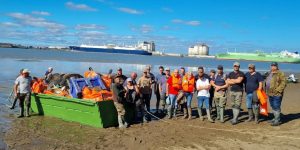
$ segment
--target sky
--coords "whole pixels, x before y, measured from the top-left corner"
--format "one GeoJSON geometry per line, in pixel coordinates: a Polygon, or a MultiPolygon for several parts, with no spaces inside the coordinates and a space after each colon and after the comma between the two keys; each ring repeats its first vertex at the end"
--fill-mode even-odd
{"type": "Polygon", "coordinates": [[[120,1],[112,0],[14,0],[0,0],[0,42],[7,42],[26,45],[45,46],[64,46],[86,44],[100,45],[107,44],[133,45],[141,41],[154,41],[156,45],[156,50],[172,53],[177,53],[186,54],[190,46],[201,43],[207,44],[210,48],[210,53],[219,53],[227,51],[244,51],[249,52],[259,50],[269,52],[285,50],[296,51],[300,49],[300,8],[300,1],[296,0],[124,0],[120,1]]]}

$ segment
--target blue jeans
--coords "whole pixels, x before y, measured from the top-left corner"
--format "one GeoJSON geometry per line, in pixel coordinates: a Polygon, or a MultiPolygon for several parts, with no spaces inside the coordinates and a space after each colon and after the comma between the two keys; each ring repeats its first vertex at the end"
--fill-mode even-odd
{"type": "Polygon", "coordinates": [[[246,96],[246,106],[248,109],[252,109],[253,97],[253,93],[248,93],[246,96]]]}
{"type": "Polygon", "coordinates": [[[169,97],[171,102],[169,106],[169,107],[173,108],[177,107],[177,104],[176,99],[177,95],[171,94],[169,94],[169,97]]]}
{"type": "Polygon", "coordinates": [[[209,97],[203,96],[199,96],[197,97],[198,101],[198,108],[201,109],[204,101],[205,104],[205,108],[207,109],[211,108],[209,106],[209,97]]]}
{"type": "Polygon", "coordinates": [[[193,93],[190,93],[186,92],[185,95],[187,102],[187,108],[191,108],[191,104],[193,96],[193,93]]]}
{"type": "Polygon", "coordinates": [[[269,96],[269,100],[271,107],[273,111],[281,111],[281,108],[282,96],[269,96]]]}

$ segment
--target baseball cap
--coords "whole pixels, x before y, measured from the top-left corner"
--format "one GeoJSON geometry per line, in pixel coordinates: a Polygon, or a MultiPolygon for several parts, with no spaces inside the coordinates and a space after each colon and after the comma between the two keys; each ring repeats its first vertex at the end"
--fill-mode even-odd
{"type": "Polygon", "coordinates": [[[272,61],[271,66],[278,66],[278,63],[277,62],[273,62],[272,61]]]}
{"type": "Polygon", "coordinates": [[[164,70],[169,71],[170,71],[170,68],[168,67],[164,70]]]}
{"type": "Polygon", "coordinates": [[[240,63],[238,62],[234,62],[233,66],[240,66],[240,63]]]}
{"type": "Polygon", "coordinates": [[[116,70],[118,71],[122,71],[122,68],[120,67],[116,70]]]}
{"type": "Polygon", "coordinates": [[[22,73],[29,73],[31,72],[27,69],[23,69],[22,73]]]}
{"type": "Polygon", "coordinates": [[[249,64],[248,67],[251,68],[255,68],[255,65],[253,64],[249,64]]]}
{"type": "Polygon", "coordinates": [[[219,70],[223,70],[223,66],[222,65],[218,65],[217,69],[219,70]]]}
{"type": "Polygon", "coordinates": [[[211,70],[210,71],[210,72],[215,73],[217,72],[213,69],[211,70]]]}
{"type": "Polygon", "coordinates": [[[129,78],[128,77],[127,82],[132,82],[132,80],[133,79],[129,78]]]}

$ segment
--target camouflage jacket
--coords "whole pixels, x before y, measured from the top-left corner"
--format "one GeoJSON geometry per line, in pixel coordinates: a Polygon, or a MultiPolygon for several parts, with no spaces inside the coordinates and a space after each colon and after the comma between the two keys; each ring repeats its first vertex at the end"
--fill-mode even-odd
{"type": "Polygon", "coordinates": [[[269,96],[283,96],[284,90],[286,86],[286,81],[285,74],[282,72],[278,70],[277,72],[271,73],[269,74],[267,78],[272,75],[270,83],[270,85],[269,90],[267,87],[266,91],[269,96]]]}

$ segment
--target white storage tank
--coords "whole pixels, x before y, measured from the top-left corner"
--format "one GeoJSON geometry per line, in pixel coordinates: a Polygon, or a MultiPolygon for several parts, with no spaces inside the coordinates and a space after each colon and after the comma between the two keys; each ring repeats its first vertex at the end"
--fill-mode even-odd
{"type": "Polygon", "coordinates": [[[199,44],[195,45],[189,48],[188,53],[188,55],[209,55],[209,47],[205,44],[199,44]]]}

